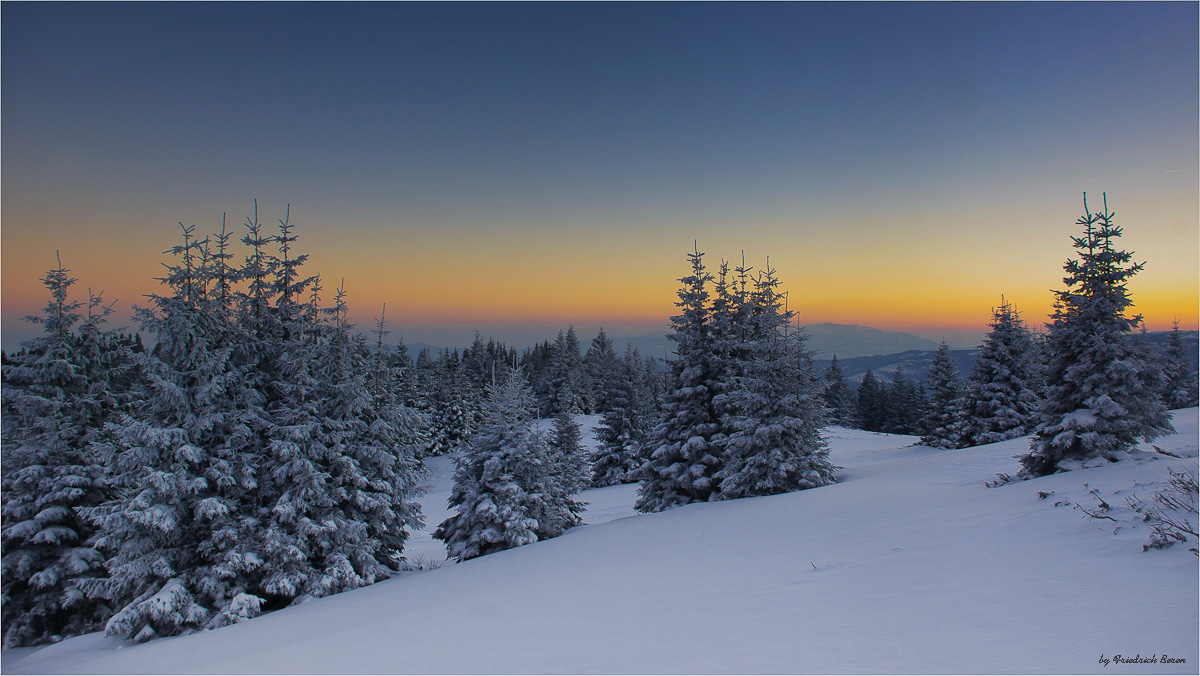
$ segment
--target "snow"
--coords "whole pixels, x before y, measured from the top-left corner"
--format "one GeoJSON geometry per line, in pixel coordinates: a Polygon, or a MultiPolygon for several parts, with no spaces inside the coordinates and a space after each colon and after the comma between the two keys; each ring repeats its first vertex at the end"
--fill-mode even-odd
{"type": "MultiPolygon", "coordinates": [[[[1132,492],[1145,499],[1172,468],[1195,467],[1198,442],[1197,408],[1174,412],[1175,433],[1153,445],[1184,458],[1169,457],[1144,444],[1129,460],[990,488],[983,483],[1020,468],[1014,457],[1027,451],[1028,437],[956,451],[914,446],[915,438],[831,428],[831,460],[844,468],[837,484],[786,495],[690,505],[656,514],[633,515],[636,485],[585,491],[587,524],[554,539],[398,578],[264,615],[238,625],[136,645],[95,633],[43,648],[7,651],[2,654],[4,673],[1097,673],[1196,673],[1199,656],[1197,558],[1183,546],[1142,552],[1149,530],[1121,506],[1132,492]],[[1183,658],[1184,663],[1103,666],[1116,655],[1183,658]],[[1113,505],[1116,522],[1087,519],[1074,503],[1093,510],[1098,497],[1113,505]]],[[[430,530],[443,517],[452,459],[434,458],[430,493],[423,498],[430,530]]],[[[433,556],[432,543],[414,535],[408,554],[433,556]]],[[[594,422],[581,421],[586,442],[594,422]]]]}
{"type": "Polygon", "coordinates": [[[438,564],[446,561],[446,550],[443,542],[432,539],[432,533],[442,521],[453,513],[447,503],[453,485],[454,461],[457,454],[448,454],[424,459],[430,476],[425,484],[426,493],[416,500],[421,503],[425,526],[421,530],[413,532],[405,546],[404,554],[409,563],[415,565],[426,563],[438,564]]]}

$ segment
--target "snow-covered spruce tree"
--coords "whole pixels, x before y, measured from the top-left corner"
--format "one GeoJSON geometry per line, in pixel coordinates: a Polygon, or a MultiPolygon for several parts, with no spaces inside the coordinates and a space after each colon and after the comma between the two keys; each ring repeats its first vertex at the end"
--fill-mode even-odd
{"type": "Polygon", "coordinates": [[[963,402],[963,425],[959,441],[960,446],[973,446],[998,442],[1029,434],[1037,418],[1040,401],[1038,393],[1042,388],[1040,358],[1031,333],[1012,305],[1002,298],[1001,306],[994,308],[990,329],[975,359],[975,364],[967,379],[963,402]]]}
{"type": "MultiPolygon", "coordinates": [[[[725,391],[740,371],[741,365],[751,359],[750,343],[753,329],[750,318],[755,310],[749,287],[750,270],[745,266],[744,259],[741,266],[735,270],[735,277],[731,279],[728,261],[722,260],[715,278],[709,320],[712,349],[719,368],[718,375],[713,378],[711,394],[715,400],[725,391]]],[[[721,403],[713,406],[719,417],[725,415],[721,403]]]]}
{"type": "MultiPolygon", "coordinates": [[[[1139,370],[1142,389],[1156,393],[1157,398],[1162,401],[1167,385],[1167,376],[1166,372],[1169,368],[1165,361],[1165,348],[1150,342],[1148,329],[1143,318],[1139,315],[1135,333],[1132,339],[1134,357],[1142,363],[1151,367],[1139,370]]],[[[1166,420],[1170,420],[1169,413],[1166,420]]]]}
{"type": "Polygon", "coordinates": [[[481,335],[477,330],[470,346],[464,350],[461,361],[462,365],[463,375],[469,385],[477,391],[483,391],[486,387],[490,380],[486,358],[486,348],[481,335]]]}
{"type": "Polygon", "coordinates": [[[238,461],[248,462],[253,483],[227,504],[228,515],[236,524],[219,531],[220,547],[233,550],[225,556],[232,565],[218,564],[215,574],[229,583],[229,602],[219,601],[204,626],[214,628],[252,618],[264,607],[284,606],[296,596],[289,584],[278,584],[278,580],[310,577],[313,568],[302,545],[306,500],[320,504],[324,475],[308,476],[300,469],[320,455],[309,401],[314,389],[313,376],[305,367],[312,353],[305,345],[317,316],[315,302],[320,286],[316,276],[302,276],[301,269],[309,256],[295,251],[296,239],[289,206],[276,235],[269,235],[259,222],[256,202],[253,220],[248,217],[242,242],[249,250],[240,269],[234,270],[221,260],[230,259],[223,222],[222,234],[214,236],[218,253],[212,257],[204,281],[212,284],[205,297],[207,311],[230,328],[226,335],[231,350],[227,361],[239,371],[237,387],[228,391],[238,424],[217,432],[209,442],[221,463],[227,463],[224,446],[238,447],[238,461]],[[283,511],[298,516],[294,522],[278,518],[283,511]],[[246,281],[244,290],[231,284],[246,281]]]}
{"type": "Polygon", "coordinates": [[[483,398],[485,389],[490,380],[490,362],[486,347],[479,332],[476,332],[472,344],[463,350],[460,365],[460,389],[465,410],[469,418],[467,428],[474,431],[481,423],[484,415],[483,406],[483,398]]]}
{"type": "Polygon", "coordinates": [[[399,568],[406,529],[420,524],[414,492],[420,477],[414,454],[421,440],[408,412],[392,403],[387,358],[370,350],[361,336],[350,336],[341,293],[330,323],[321,324],[317,280],[298,275],[305,256],[294,255],[290,223],[281,219],[279,236],[267,237],[254,218],[243,241],[252,251],[236,275],[246,286],[222,293],[222,236],[215,256],[185,228],[185,244],[172,250],[180,258],[165,280],[173,295],[152,298],[153,308],[138,312],[144,326],[157,336],[155,351],[140,362],[146,387],[143,405],[113,428],[119,433],[110,455],[118,498],[82,513],[100,528],[95,544],[109,554],[109,579],[89,584],[84,590],[121,608],[107,624],[108,632],[140,640],[235,622],[254,616],[264,607],[279,607],[304,594],[319,596],[367,584],[399,568]]]}
{"type": "Polygon", "coordinates": [[[540,417],[547,417],[552,415],[554,398],[551,383],[554,346],[548,339],[543,342],[525,350],[520,359],[519,366],[526,375],[536,399],[540,417]]]}
{"type": "Polygon", "coordinates": [[[824,394],[829,420],[834,423],[845,426],[853,426],[856,421],[856,408],[857,402],[854,390],[849,387],[836,356],[835,354],[827,368],[824,377],[824,394]]]}
{"type": "Polygon", "coordinates": [[[415,364],[415,372],[417,399],[416,407],[423,411],[430,412],[433,406],[433,401],[436,379],[436,365],[429,347],[425,345],[418,354],[415,364]]]}
{"type": "MultiPolygon", "coordinates": [[[[579,423],[575,421],[567,406],[560,405],[554,419],[552,433],[549,443],[551,452],[549,458],[552,470],[564,484],[569,493],[573,494],[590,487],[591,482],[590,471],[590,464],[581,444],[582,435],[579,423]]],[[[560,396],[570,398],[572,395],[569,386],[560,391],[560,396]]]]}
{"type": "Polygon", "coordinates": [[[688,256],[692,266],[692,274],[680,279],[683,286],[678,292],[681,313],[671,318],[672,331],[667,337],[676,343],[676,359],[670,363],[675,386],[663,395],[661,420],[654,428],[646,445],[647,459],[639,469],[641,484],[635,507],[642,512],[656,512],[684,504],[710,500],[716,490],[715,475],[720,471],[722,451],[719,446],[720,423],[712,402],[722,378],[722,365],[714,349],[710,323],[707,285],[714,279],[703,264],[703,254],[697,250],[688,256]]]}
{"type": "Polygon", "coordinates": [[[563,405],[567,405],[569,411],[582,413],[582,402],[572,396],[562,397],[562,393],[569,390],[572,377],[570,371],[570,357],[568,356],[565,332],[560,329],[555,339],[546,369],[546,384],[548,388],[547,394],[550,402],[549,415],[555,415],[563,405]]]}
{"type": "Polygon", "coordinates": [[[885,386],[883,432],[910,435],[920,435],[924,433],[924,419],[926,415],[924,402],[912,380],[903,374],[902,367],[898,365],[893,373],[891,382],[885,386]]]}
{"type": "Polygon", "coordinates": [[[273,354],[269,384],[270,444],[259,469],[260,483],[257,495],[265,527],[257,539],[263,574],[258,593],[271,606],[283,606],[301,596],[319,597],[365,585],[387,576],[398,567],[406,529],[421,523],[413,498],[420,477],[415,455],[422,425],[395,398],[391,353],[382,344],[387,333],[382,316],[378,322],[376,348],[370,351],[361,336],[349,335],[343,291],[339,291],[333,308],[319,308],[319,282],[312,277],[305,286],[311,295],[303,307],[279,297],[271,315],[282,320],[284,338],[260,348],[273,354]]]}
{"type": "Polygon", "coordinates": [[[551,400],[551,414],[557,414],[565,405],[571,413],[584,414],[591,413],[593,404],[590,380],[585,372],[578,338],[572,325],[566,332],[560,330],[555,341],[549,369],[549,393],[551,400]]]}
{"type": "Polygon", "coordinates": [[[623,360],[619,387],[611,392],[608,401],[609,410],[605,412],[595,430],[597,446],[592,457],[592,486],[600,487],[638,481],[636,470],[641,463],[640,458],[647,434],[654,422],[656,409],[649,387],[658,374],[646,374],[647,367],[636,348],[628,347],[623,360]]]}
{"type": "MultiPolygon", "coordinates": [[[[192,237],[193,227],[183,228],[184,243],[170,251],[179,258],[162,280],[171,293],[150,296],[151,308],[138,308],[135,316],[157,340],[152,354],[137,355],[144,389],[134,413],[112,426],[117,438],[109,447],[108,466],[117,497],[98,507],[79,510],[98,529],[94,544],[108,555],[106,580],[90,580],[84,588],[90,597],[108,599],[118,611],[106,623],[106,632],[140,641],[180,633],[231,617],[246,617],[255,614],[261,599],[248,591],[258,573],[255,524],[248,522],[242,503],[259,487],[255,469],[261,458],[262,395],[247,383],[253,382],[247,367],[233,356],[246,339],[207,290],[212,266],[203,265],[205,241],[192,237]]],[[[265,318],[265,304],[246,306],[259,322],[265,318]]]]}
{"type": "Polygon", "coordinates": [[[96,296],[89,299],[88,319],[76,334],[75,326],[81,318],[79,302],[69,300],[69,287],[76,281],[60,264],[42,279],[51,297],[42,315],[25,318],[44,327],[42,336],[23,342],[21,350],[4,367],[3,428],[3,555],[0,564],[3,574],[2,598],[4,647],[9,648],[48,642],[98,629],[108,609],[102,599],[87,598],[77,586],[77,579],[105,576],[102,556],[87,543],[94,529],[76,514],[75,508],[99,505],[105,498],[104,471],[93,443],[102,438],[105,423],[113,418],[122,406],[121,372],[128,360],[128,349],[98,327],[110,310],[96,296]]]}
{"type": "Polygon", "coordinates": [[[266,527],[256,552],[262,561],[261,595],[268,605],[284,605],[302,594],[321,588],[316,582],[322,575],[313,565],[315,542],[323,538],[333,523],[334,504],[328,488],[332,480],[332,452],[326,444],[323,432],[325,386],[320,379],[326,328],[318,323],[321,283],[314,277],[309,288],[309,299],[300,313],[283,321],[288,336],[278,344],[267,406],[271,428],[267,433],[268,443],[257,491],[261,498],[262,519],[266,527]]]}
{"type": "Polygon", "coordinates": [[[246,227],[247,231],[241,241],[250,250],[239,272],[239,281],[244,281],[247,285],[246,289],[235,294],[241,323],[249,327],[251,335],[256,338],[265,338],[270,316],[270,301],[272,297],[279,260],[269,252],[275,238],[266,233],[258,219],[257,201],[255,199],[253,219],[247,218],[246,227]]]}
{"type": "Polygon", "coordinates": [[[586,414],[595,413],[594,387],[585,364],[581,343],[573,326],[569,326],[566,335],[566,354],[568,358],[568,371],[570,375],[572,389],[578,401],[579,412],[586,414]]]}
{"type": "Polygon", "coordinates": [[[436,363],[434,389],[432,398],[431,427],[426,455],[435,456],[456,452],[467,444],[473,431],[472,424],[474,418],[471,391],[457,350],[452,351],[446,348],[436,363]]]}
{"type": "Polygon", "coordinates": [[[1125,312],[1131,304],[1126,287],[1127,280],[1143,268],[1143,264],[1131,264],[1132,253],[1118,250],[1114,240],[1122,234],[1105,202],[1104,212],[1093,214],[1087,208],[1085,194],[1085,214],[1076,223],[1084,229],[1084,236],[1071,238],[1080,258],[1066,261],[1065,290],[1058,292],[1047,341],[1048,359],[1046,396],[1030,446],[1030,453],[1022,458],[1023,476],[1041,476],[1061,470],[1063,462],[1101,457],[1114,461],[1140,441],[1148,441],[1173,431],[1159,392],[1146,385],[1154,380],[1146,371],[1157,367],[1142,360],[1130,334],[1140,317],[1125,317],[1125,312]]]}
{"type": "Polygon", "coordinates": [[[963,388],[962,380],[956,363],[946,343],[942,341],[933,359],[926,378],[928,407],[925,423],[927,430],[921,440],[922,444],[937,448],[959,448],[963,420],[962,404],[963,388]]]}
{"type": "MultiPolygon", "coordinates": [[[[261,525],[253,539],[260,572],[253,589],[266,607],[280,607],[304,596],[320,597],[369,584],[398,568],[406,529],[421,523],[412,499],[419,476],[414,446],[424,443],[419,422],[394,398],[396,376],[390,351],[382,345],[387,333],[383,317],[379,318],[374,351],[368,348],[363,337],[350,335],[343,292],[339,289],[333,308],[321,309],[319,279],[298,274],[307,255],[296,255],[291,245],[296,239],[287,220],[280,220],[279,257],[268,264],[271,278],[261,320],[249,311],[240,315],[257,358],[254,375],[267,401],[261,425],[268,444],[256,468],[259,481],[253,500],[241,512],[261,525]]],[[[241,620],[236,608],[211,620],[210,625],[241,620]]],[[[253,271],[253,255],[246,266],[253,271]]]]}
{"type": "Polygon", "coordinates": [[[862,430],[878,432],[883,430],[886,424],[887,408],[887,393],[885,387],[874,375],[870,369],[868,369],[857,390],[857,407],[856,412],[857,426],[862,430]]]}
{"type": "Polygon", "coordinates": [[[402,337],[396,345],[394,350],[389,356],[390,367],[395,374],[395,394],[400,403],[411,409],[417,410],[421,408],[421,398],[419,394],[417,377],[414,362],[407,345],[402,337]]]}
{"type": "Polygon", "coordinates": [[[342,288],[338,290],[334,306],[328,310],[332,325],[320,352],[317,380],[324,385],[318,399],[324,407],[321,416],[323,445],[329,450],[331,462],[329,490],[335,510],[332,521],[319,524],[325,531],[316,543],[312,564],[324,574],[317,586],[304,591],[318,596],[363,586],[385,578],[401,568],[403,547],[412,529],[423,525],[419,504],[415,502],[425,470],[416,453],[424,444],[425,421],[419,413],[398,403],[387,384],[392,374],[386,372],[387,360],[381,357],[383,326],[375,353],[368,347],[364,336],[351,332],[342,288]],[[373,366],[385,372],[373,373],[373,366]]]}
{"type": "Polygon", "coordinates": [[[835,468],[828,460],[828,447],[821,433],[825,410],[822,384],[815,376],[810,354],[804,348],[805,334],[798,328],[789,326],[794,314],[786,309],[784,296],[778,292],[778,279],[769,264],[753,280],[753,292],[743,297],[742,345],[734,352],[741,357],[727,389],[715,398],[714,405],[725,413],[720,424],[727,434],[724,440],[724,465],[716,476],[719,500],[775,494],[833,484],[835,468]]]}
{"type": "Polygon", "coordinates": [[[433,535],[445,542],[449,556],[460,561],[553,537],[577,523],[581,506],[564,493],[548,461],[549,449],[543,434],[535,428],[536,402],[523,374],[513,370],[502,383],[488,386],[485,420],[461,457],[456,458],[455,482],[448,502],[457,512],[441,523],[433,535]]]}
{"type": "Polygon", "coordinates": [[[670,370],[665,368],[665,359],[660,359],[648,354],[644,359],[640,391],[642,395],[639,400],[645,408],[650,428],[654,426],[659,416],[663,396],[673,378],[670,370]]]}
{"type": "Polygon", "coordinates": [[[1197,406],[1199,400],[1197,373],[1191,369],[1190,362],[1185,353],[1178,320],[1176,320],[1163,353],[1163,369],[1165,382],[1162,397],[1164,405],[1169,409],[1177,409],[1197,406]]]}
{"type": "Polygon", "coordinates": [[[601,326],[584,358],[584,365],[593,389],[594,410],[598,413],[604,413],[611,410],[610,400],[617,395],[617,391],[621,388],[622,372],[622,361],[615,351],[612,341],[601,326]]]}

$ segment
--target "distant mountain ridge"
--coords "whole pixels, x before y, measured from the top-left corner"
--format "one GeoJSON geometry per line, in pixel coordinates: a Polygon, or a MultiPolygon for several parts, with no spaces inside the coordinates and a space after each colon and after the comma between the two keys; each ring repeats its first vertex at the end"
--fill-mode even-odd
{"type": "MultiPolygon", "coordinates": [[[[871,370],[875,376],[884,381],[889,383],[898,366],[905,377],[915,382],[922,382],[930,369],[936,350],[910,350],[904,352],[886,355],[869,355],[842,359],[839,352],[838,362],[848,382],[856,385],[861,382],[867,371],[871,370]]],[[[952,355],[964,379],[973,367],[978,348],[965,350],[950,350],[952,355]]],[[[823,376],[832,359],[818,357],[814,361],[818,374],[823,376]]]]}
{"type": "MultiPolygon", "coordinates": [[[[923,381],[930,367],[937,348],[930,350],[909,350],[893,354],[856,356],[843,358],[842,353],[837,351],[839,365],[848,381],[856,384],[860,382],[868,369],[885,381],[889,380],[898,366],[905,376],[915,381],[923,381]]],[[[1181,331],[1184,351],[1189,357],[1190,368],[1195,372],[1200,366],[1200,331],[1181,331]]],[[[978,348],[950,350],[964,379],[973,367],[978,348]]],[[[1170,331],[1156,331],[1145,334],[1149,344],[1164,347],[1170,337],[1170,331]]],[[[819,355],[814,358],[814,364],[822,376],[833,355],[819,355]]]]}
{"type": "Polygon", "coordinates": [[[939,347],[937,342],[908,333],[882,330],[866,326],[828,323],[806,325],[804,329],[808,334],[807,347],[815,352],[818,359],[830,359],[836,354],[839,359],[878,355],[889,355],[915,350],[935,350],[939,347]]]}

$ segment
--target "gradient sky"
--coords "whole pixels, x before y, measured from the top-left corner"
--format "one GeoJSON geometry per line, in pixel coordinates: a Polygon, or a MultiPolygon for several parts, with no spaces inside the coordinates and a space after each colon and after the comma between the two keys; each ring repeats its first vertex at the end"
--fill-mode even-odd
{"type": "Polygon", "coordinates": [[[218,231],[223,213],[239,228],[258,197],[261,221],[273,224],[288,204],[311,265],[331,290],[344,276],[353,318],[365,327],[385,301],[392,330],[410,341],[464,345],[476,329],[521,345],[573,322],[586,337],[601,323],[618,335],[663,331],[694,239],[715,267],[721,257],[772,261],[804,322],[856,323],[972,345],[1004,293],[1034,325],[1043,321],[1061,280],[1085,189],[1095,205],[1106,190],[1126,247],[1147,267],[1129,286],[1151,329],[1196,328],[1200,301],[1200,89],[1197,3],[405,4],[7,3],[2,11],[2,328],[8,350],[30,330],[18,318],[45,305],[40,279],[59,251],[82,291],[103,289],[123,312],[150,290],[182,223],[218,231]]]}

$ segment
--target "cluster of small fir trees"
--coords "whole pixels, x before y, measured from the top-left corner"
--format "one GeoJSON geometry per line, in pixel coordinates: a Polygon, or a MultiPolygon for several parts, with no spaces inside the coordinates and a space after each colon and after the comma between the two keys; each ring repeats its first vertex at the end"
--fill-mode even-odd
{"type": "Polygon", "coordinates": [[[994,309],[989,331],[976,357],[974,365],[968,377],[958,413],[962,420],[957,436],[957,444],[962,447],[1000,442],[1030,434],[1038,417],[1044,393],[1043,351],[1015,308],[1003,298],[1000,306],[994,309]]]}
{"type": "Polygon", "coordinates": [[[602,328],[586,357],[581,357],[573,327],[556,338],[528,351],[515,367],[501,363],[491,365],[492,383],[483,390],[481,422],[457,455],[454,482],[449,502],[456,512],[439,525],[433,536],[445,542],[449,557],[460,561],[557,536],[578,523],[583,504],[573,498],[578,492],[596,485],[634,481],[642,441],[654,418],[660,381],[654,360],[644,360],[632,347],[621,360],[602,328]],[[602,420],[596,431],[599,444],[594,454],[586,454],[581,444],[582,430],[574,416],[594,408],[602,410],[602,420]]]}
{"type": "Polygon", "coordinates": [[[536,399],[526,378],[519,370],[507,370],[498,382],[487,387],[484,420],[457,460],[449,505],[457,511],[439,525],[433,536],[445,542],[449,556],[460,561],[554,537],[580,523],[579,515],[584,506],[572,498],[586,483],[586,461],[578,449],[578,428],[557,426],[553,436],[540,426],[536,399]]]}
{"type": "Polygon", "coordinates": [[[436,359],[427,347],[417,356],[414,405],[427,411],[433,423],[425,455],[442,455],[464,449],[483,418],[486,389],[494,374],[520,367],[535,394],[539,417],[550,418],[561,415],[604,414],[612,412],[611,393],[620,388],[627,368],[602,327],[585,355],[573,326],[569,327],[552,341],[546,340],[518,356],[518,351],[490,338],[485,344],[478,333],[471,346],[462,351],[445,348],[436,359]]]}
{"type": "Polygon", "coordinates": [[[1200,382],[1198,382],[1196,371],[1190,367],[1190,361],[1186,355],[1178,320],[1176,320],[1162,355],[1163,375],[1162,401],[1165,407],[1172,410],[1197,406],[1200,402],[1200,382]]]}
{"type": "Polygon", "coordinates": [[[560,330],[553,341],[548,340],[524,352],[521,363],[533,390],[540,415],[544,417],[554,416],[564,408],[573,414],[591,414],[597,411],[598,390],[596,380],[601,380],[599,389],[603,390],[603,379],[609,376],[600,369],[613,369],[612,344],[602,329],[597,338],[601,343],[600,349],[593,349],[585,356],[578,336],[573,326],[564,331],[560,330]]]}
{"type": "Polygon", "coordinates": [[[824,393],[828,419],[830,423],[848,427],[854,427],[858,420],[858,400],[857,391],[850,386],[838,361],[835,353],[824,375],[824,393]]]}
{"type": "MultiPolygon", "coordinates": [[[[897,366],[889,380],[881,380],[869,369],[863,378],[853,399],[853,409],[849,408],[849,402],[843,404],[843,419],[852,426],[868,431],[912,435],[923,434],[926,426],[927,404],[924,384],[915,382],[905,374],[901,367],[897,366]]],[[[832,383],[836,387],[841,378],[840,369],[833,374],[835,381],[826,380],[827,386],[832,383]]]]}
{"type": "Polygon", "coordinates": [[[39,320],[45,331],[4,367],[4,434],[3,621],[6,646],[28,645],[96,629],[138,641],[233,623],[308,596],[322,596],[372,583],[399,570],[408,530],[421,525],[417,489],[424,471],[416,453],[425,443],[426,418],[395,396],[405,376],[392,357],[384,354],[382,317],[375,349],[348,324],[344,292],[339,290],[331,307],[321,305],[319,279],[299,272],[308,256],[295,253],[294,225],[281,218],[277,234],[268,235],[255,216],[246,223],[244,260],[236,265],[229,231],[201,239],[187,226],[157,293],[134,315],[153,347],[140,353],[98,327],[106,311],[91,312],[75,331],[80,306],[66,299],[72,281],[61,265],[44,280],[53,300],[39,320]]]}
{"type": "Polygon", "coordinates": [[[963,385],[957,365],[951,354],[947,344],[942,341],[933,359],[928,374],[928,390],[929,397],[925,421],[925,429],[920,443],[937,448],[956,448],[959,444],[960,429],[962,424],[961,410],[963,391],[963,385]]]}
{"type": "Polygon", "coordinates": [[[658,417],[658,400],[662,392],[663,380],[657,361],[650,357],[643,358],[636,348],[628,346],[617,370],[606,381],[603,400],[606,409],[595,429],[596,448],[591,457],[593,487],[639,482],[638,469],[643,461],[645,445],[658,417]]]}
{"type": "Polygon", "coordinates": [[[644,461],[638,470],[641,483],[636,509],[651,513],[687,503],[774,494],[831,484],[836,468],[828,461],[828,448],[820,431],[826,417],[822,387],[814,373],[810,353],[804,349],[805,334],[790,323],[795,314],[787,309],[774,270],[768,266],[756,274],[743,264],[730,275],[728,264],[722,262],[717,279],[704,266],[702,252],[688,254],[693,273],[682,278],[678,304],[680,314],[670,318],[676,358],[669,363],[673,385],[664,392],[659,421],[644,444],[644,461]]]}
{"type": "Polygon", "coordinates": [[[921,444],[939,448],[962,448],[997,442],[1026,435],[1031,432],[1042,403],[1042,352],[1030,331],[1011,304],[1002,299],[1000,306],[993,308],[990,328],[976,354],[973,366],[965,379],[961,375],[947,345],[943,343],[937,352],[926,376],[927,414],[921,444]]]}

